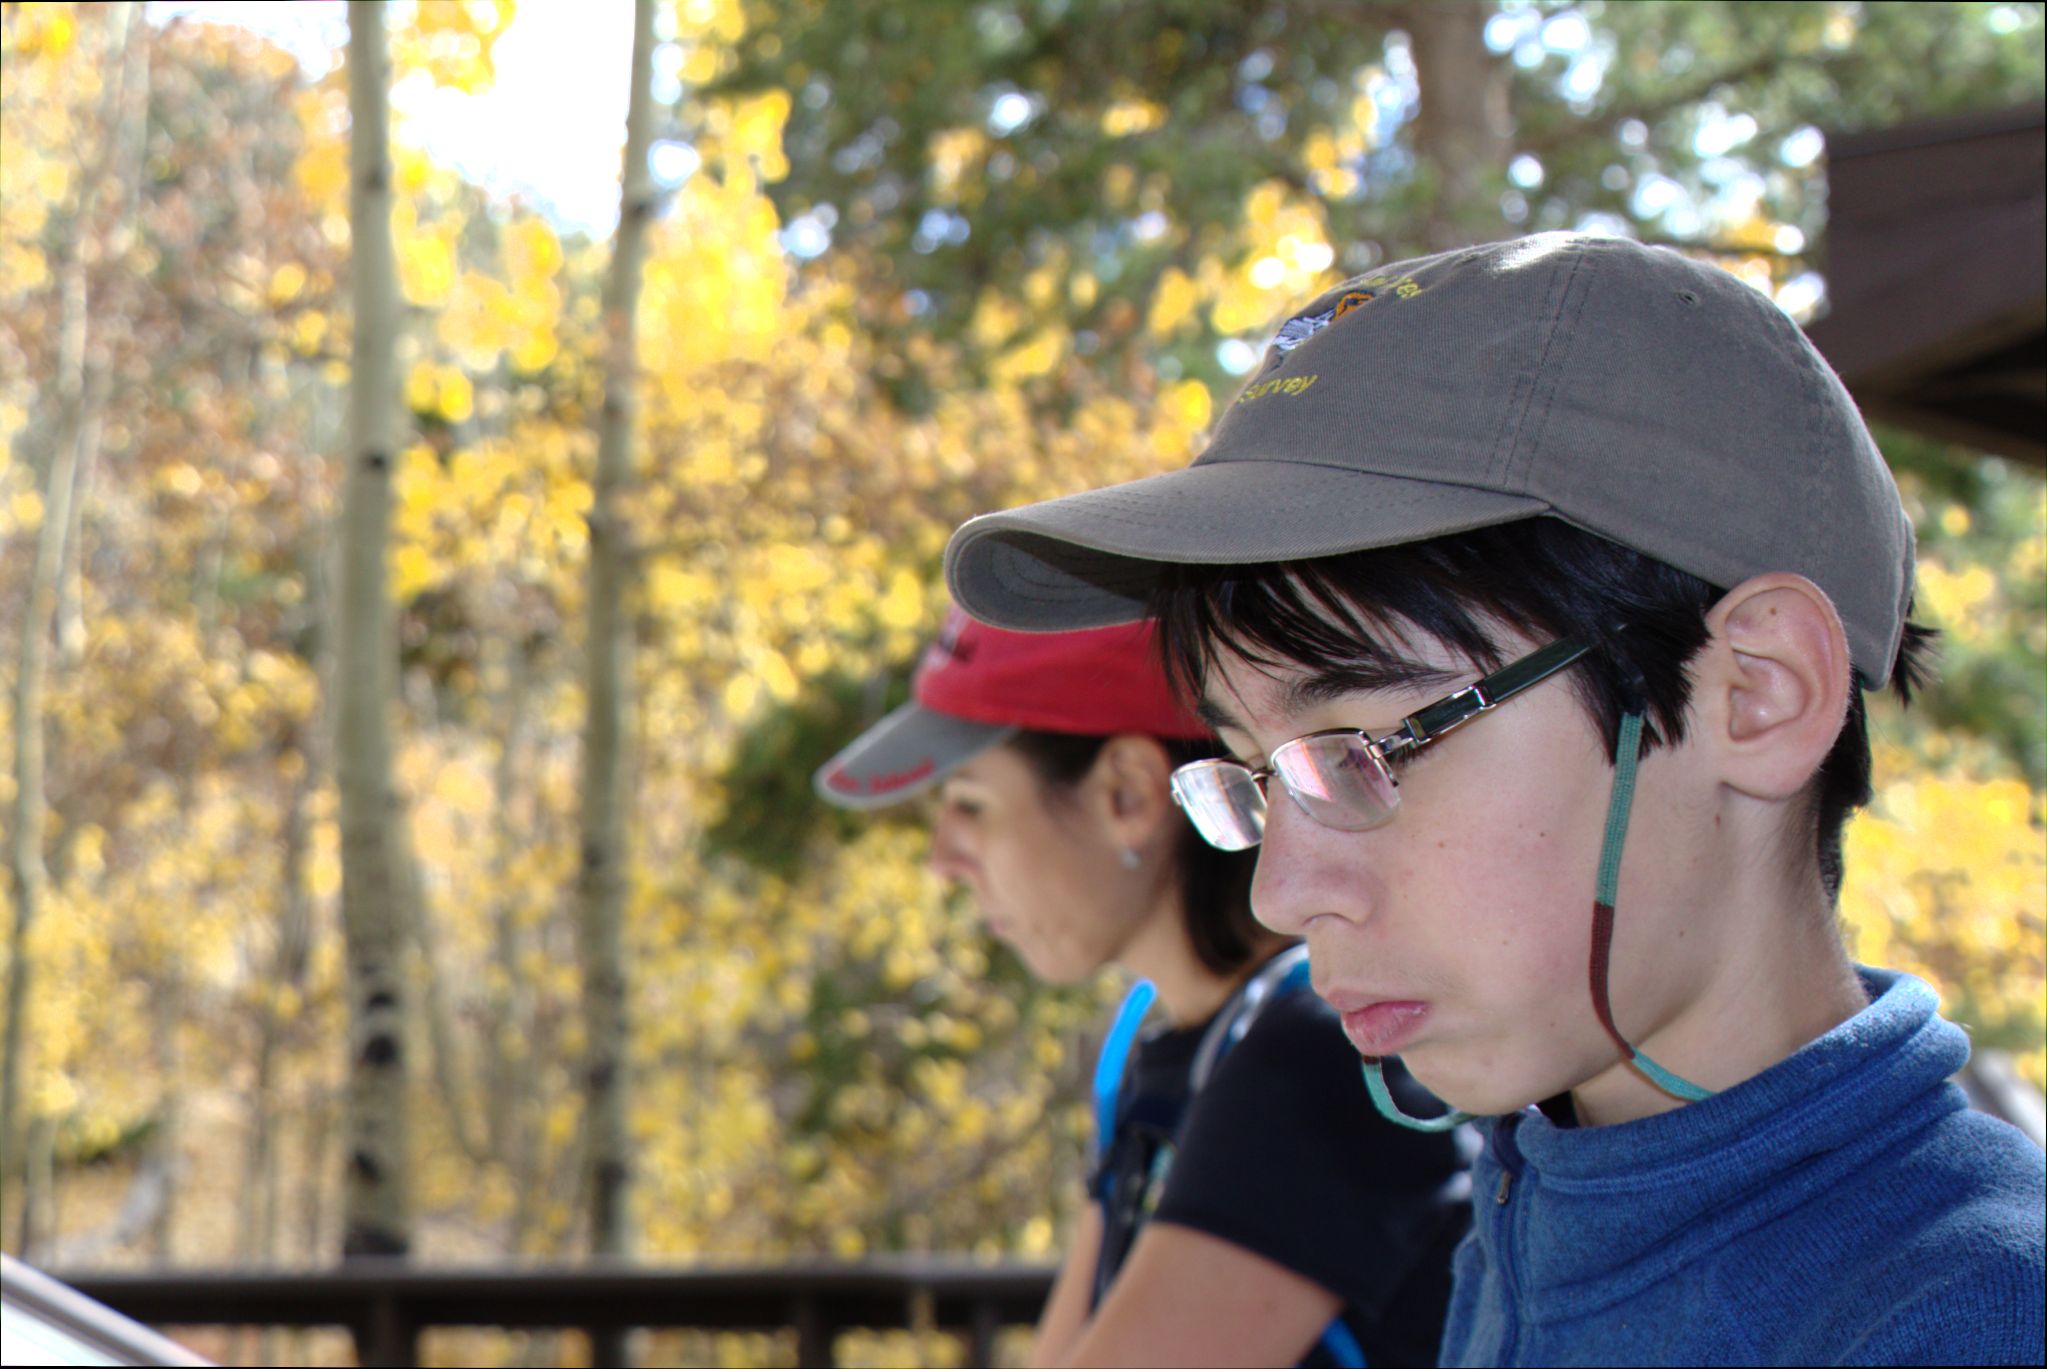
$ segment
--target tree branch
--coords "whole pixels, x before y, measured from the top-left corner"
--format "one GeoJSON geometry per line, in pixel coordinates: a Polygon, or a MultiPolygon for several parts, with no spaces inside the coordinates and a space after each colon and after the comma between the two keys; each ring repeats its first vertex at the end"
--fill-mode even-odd
{"type": "Polygon", "coordinates": [[[1808,250],[1789,251],[1766,245],[1726,243],[1700,239],[1687,239],[1664,235],[1637,235],[1635,240],[1647,246],[1667,247],[1687,252],[1702,252],[1721,257],[1765,257],[1782,261],[1809,261],[1812,255],[1808,250]]]}
{"type": "Polygon", "coordinates": [[[1682,107],[1700,102],[1721,87],[1739,84],[1768,75],[1793,62],[1806,62],[1820,67],[1832,63],[1838,54],[1774,49],[1661,93],[1654,99],[1613,107],[1592,118],[1559,123],[1537,138],[1517,138],[1518,147],[1539,157],[1585,137],[1589,128],[1613,132],[1630,119],[1649,124],[1682,107]]]}

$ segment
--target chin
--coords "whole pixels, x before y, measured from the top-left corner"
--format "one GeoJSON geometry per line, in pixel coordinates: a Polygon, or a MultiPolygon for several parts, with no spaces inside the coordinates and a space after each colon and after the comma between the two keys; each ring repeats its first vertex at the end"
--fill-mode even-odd
{"type": "Polygon", "coordinates": [[[1094,976],[1094,968],[1078,967],[1065,962],[1046,963],[1025,955],[1025,962],[1040,983],[1050,987],[1067,988],[1084,983],[1094,976]]]}
{"type": "Polygon", "coordinates": [[[1496,1116],[1514,1112],[1564,1090],[1558,1087],[1541,1093],[1526,1086],[1527,1074],[1500,1067],[1489,1069],[1459,1068],[1462,1063],[1424,1047],[1400,1057],[1412,1079],[1451,1108],[1477,1117],[1496,1116]]]}
{"type": "Polygon", "coordinates": [[[1092,977],[1099,966],[1078,964],[1042,946],[1033,946],[1010,941],[1009,945],[1037,981],[1051,987],[1069,987],[1083,983],[1092,977]]]}

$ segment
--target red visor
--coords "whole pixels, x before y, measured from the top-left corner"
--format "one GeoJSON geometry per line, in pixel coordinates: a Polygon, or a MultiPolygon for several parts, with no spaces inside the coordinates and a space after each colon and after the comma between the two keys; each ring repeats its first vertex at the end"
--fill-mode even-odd
{"type": "Polygon", "coordinates": [[[1058,633],[1023,633],[996,628],[976,621],[954,607],[939,638],[927,650],[912,681],[915,700],[931,710],[982,723],[1080,735],[1136,733],[1175,738],[1204,738],[1211,732],[1173,696],[1158,658],[1150,622],[1058,633]]]}

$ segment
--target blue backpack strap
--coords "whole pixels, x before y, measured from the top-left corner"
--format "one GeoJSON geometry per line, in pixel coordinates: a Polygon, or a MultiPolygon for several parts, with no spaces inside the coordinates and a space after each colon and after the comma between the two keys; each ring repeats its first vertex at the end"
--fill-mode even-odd
{"type": "MultiPolygon", "coordinates": [[[[1243,1038],[1260,1012],[1268,1003],[1311,986],[1307,947],[1295,946],[1275,957],[1247,982],[1206,1033],[1190,1070],[1191,1091],[1198,1092],[1227,1051],[1243,1038]]],[[[1131,987],[1119,1007],[1099,1053],[1093,1078],[1098,1156],[1106,1157],[1113,1138],[1122,1084],[1138,1032],[1157,995],[1152,981],[1140,979],[1131,987]]],[[[1364,1369],[1367,1363],[1362,1347],[1348,1325],[1338,1316],[1326,1326],[1317,1342],[1335,1363],[1345,1369],[1364,1369]]]]}
{"type": "Polygon", "coordinates": [[[1267,1004],[1310,985],[1310,969],[1306,945],[1295,945],[1275,956],[1246,981],[1217,1015],[1200,1044],[1189,1072],[1190,1093],[1199,1093],[1229,1050],[1242,1040],[1267,1004]]]}
{"type": "Polygon", "coordinates": [[[1149,979],[1138,979],[1122,1000],[1098,1055],[1093,1078],[1093,1094],[1095,1106],[1097,1156],[1106,1157],[1113,1139],[1121,1087],[1130,1055],[1143,1020],[1158,995],[1155,985],[1149,979]]]}
{"type": "Polygon", "coordinates": [[[1347,1369],[1365,1369],[1367,1361],[1361,1345],[1347,1324],[1340,1317],[1331,1320],[1319,1339],[1319,1343],[1337,1365],[1347,1369]]]}

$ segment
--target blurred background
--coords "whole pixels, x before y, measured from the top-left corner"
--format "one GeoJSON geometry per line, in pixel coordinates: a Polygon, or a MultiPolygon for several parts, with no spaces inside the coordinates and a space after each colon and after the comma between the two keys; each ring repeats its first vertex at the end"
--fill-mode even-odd
{"type": "MultiPolygon", "coordinates": [[[[2015,1079],[2043,1083],[2047,613],[2040,279],[2043,6],[2007,3],[1362,3],[1357,0],[422,0],[377,7],[387,36],[389,270],[351,210],[350,10],[339,4],[10,4],[0,14],[0,713],[0,943],[6,999],[0,1244],[63,1275],[130,1268],[326,1269],[347,1253],[466,1268],[612,1256],[663,1266],[947,1256],[1040,1263],[1058,1253],[1085,1166],[1084,1080],[1112,985],[1043,992],[927,872],[918,813],[851,820],[813,802],[810,769],[903,694],[907,668],[945,606],[938,559],[951,528],[973,513],[1182,466],[1291,301],[1413,253],[1553,227],[1632,236],[1713,259],[1812,328],[1872,415],[1920,533],[1919,619],[1943,632],[1945,678],[1908,709],[1877,705],[1877,801],[1851,828],[1842,922],[1857,957],[1921,972],[2015,1079]],[[389,418],[387,526],[345,518],[366,453],[352,401],[389,418]],[[351,689],[383,727],[336,741],[351,689]],[[622,191],[621,160],[635,78],[648,93],[622,191]],[[351,302],[365,285],[391,292],[389,329],[351,302]],[[365,583],[390,617],[345,627],[365,583]],[[619,460],[596,480],[608,417],[619,460]]],[[[417,1345],[429,1362],[588,1362],[580,1334],[437,1330],[417,1345]]],[[[643,1334],[630,1352],[652,1362],[786,1362],[795,1332],[643,1334]]],[[[227,1360],[347,1362],[346,1335],[194,1327],[185,1340],[227,1360]]],[[[842,1361],[958,1362],[926,1299],[906,1330],[840,1336],[842,1361]]]]}

